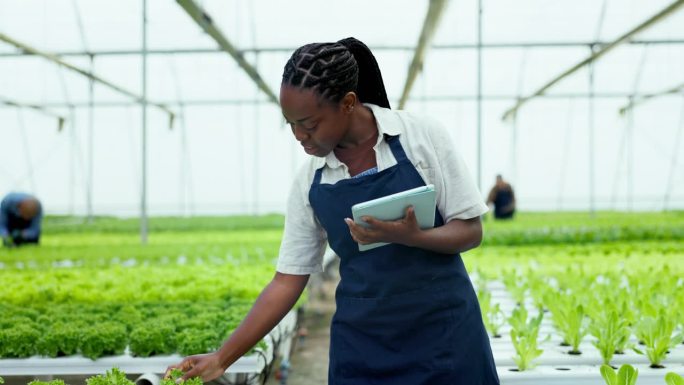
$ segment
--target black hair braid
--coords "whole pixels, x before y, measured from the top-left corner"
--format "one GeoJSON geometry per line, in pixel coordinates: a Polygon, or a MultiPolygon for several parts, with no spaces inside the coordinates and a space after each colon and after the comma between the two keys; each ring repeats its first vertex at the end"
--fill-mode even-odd
{"type": "Polygon", "coordinates": [[[296,50],[285,65],[282,80],[282,84],[316,91],[321,98],[337,104],[348,92],[355,92],[361,102],[373,103],[389,109],[389,104],[378,65],[369,49],[361,42],[353,38],[348,38],[336,43],[313,43],[305,45],[296,50]]]}
{"type": "Polygon", "coordinates": [[[374,56],[368,47],[362,42],[352,37],[338,41],[343,45],[352,53],[356,60],[360,69],[359,74],[357,94],[362,102],[370,103],[387,108],[391,108],[390,106],[379,66],[374,56]]]}

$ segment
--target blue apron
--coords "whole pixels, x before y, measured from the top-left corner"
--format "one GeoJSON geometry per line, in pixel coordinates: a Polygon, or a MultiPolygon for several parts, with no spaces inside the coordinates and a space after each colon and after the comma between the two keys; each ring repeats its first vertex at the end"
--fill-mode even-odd
{"type": "MultiPolygon", "coordinates": [[[[330,350],[329,385],[356,385],[381,384],[404,385],[494,385],[499,383],[488,337],[484,328],[478,301],[460,255],[447,255],[397,244],[392,244],[359,253],[357,242],[352,239],[344,219],[351,216],[351,205],[426,184],[404,152],[397,135],[386,139],[398,164],[371,175],[338,181],[334,184],[320,184],[323,166],[316,171],[309,195],[309,200],[318,219],[327,232],[329,244],[341,259],[340,266],[341,279],[336,292],[337,309],[332,321],[330,350]]],[[[444,221],[437,211],[435,225],[442,226],[444,221]]]]}

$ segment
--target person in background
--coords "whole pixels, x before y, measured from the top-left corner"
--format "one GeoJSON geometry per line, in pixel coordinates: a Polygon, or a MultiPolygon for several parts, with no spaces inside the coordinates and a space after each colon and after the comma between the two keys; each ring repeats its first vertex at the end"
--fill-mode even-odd
{"type": "Polygon", "coordinates": [[[490,192],[486,204],[494,206],[494,215],[495,219],[512,219],[515,212],[516,204],[515,196],[511,185],[504,180],[501,175],[496,175],[496,183],[490,192]]]}
{"type": "Polygon", "coordinates": [[[185,379],[196,376],[208,381],[218,377],[279,323],[297,301],[311,275],[321,271],[326,243],[340,258],[340,280],[336,292],[336,312],[332,320],[328,385],[499,385],[499,380],[477,298],[459,253],[478,247],[482,239],[481,215],[488,210],[462,159],[454,149],[448,130],[435,119],[405,111],[391,110],[378,64],[367,46],[353,37],[338,42],[308,44],[297,49],[285,66],[280,91],[281,111],[295,138],[310,157],[301,169],[290,190],[284,232],[274,279],[264,290],[243,322],[217,351],[208,354],[191,356],[167,369],[182,368],[185,379]],[[366,228],[353,222],[351,208],[354,204],[433,183],[438,194],[434,228],[420,230],[412,207],[407,209],[405,217],[395,221],[382,221],[369,217],[363,219],[371,226],[366,228]],[[358,245],[387,241],[385,246],[361,252],[358,245]]]}
{"type": "Polygon", "coordinates": [[[0,236],[5,247],[9,247],[20,246],[24,244],[38,244],[40,239],[42,215],[42,207],[40,201],[35,197],[29,194],[17,192],[12,192],[5,196],[0,203],[0,236]]]}

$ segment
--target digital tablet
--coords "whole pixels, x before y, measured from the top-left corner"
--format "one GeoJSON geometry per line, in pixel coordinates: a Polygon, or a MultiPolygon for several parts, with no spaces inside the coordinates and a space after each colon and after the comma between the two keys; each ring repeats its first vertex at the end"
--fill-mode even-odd
{"type": "MultiPolygon", "coordinates": [[[[364,216],[370,216],[380,220],[389,221],[397,220],[405,217],[406,209],[413,205],[419,227],[425,229],[434,227],[436,204],[436,197],[434,185],[430,184],[371,200],[359,203],[352,206],[352,214],[355,223],[368,228],[370,226],[360,218],[364,216]]],[[[363,251],[386,245],[388,244],[379,242],[365,245],[359,244],[359,250],[363,251]]]]}

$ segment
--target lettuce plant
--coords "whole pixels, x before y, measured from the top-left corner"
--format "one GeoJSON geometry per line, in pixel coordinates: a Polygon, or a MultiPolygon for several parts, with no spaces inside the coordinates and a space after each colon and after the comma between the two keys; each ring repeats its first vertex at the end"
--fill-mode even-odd
{"type": "Polygon", "coordinates": [[[518,275],[515,269],[509,270],[503,270],[501,274],[502,279],[505,286],[507,290],[513,298],[517,303],[522,305],[525,299],[525,295],[528,288],[526,283],[522,276],[518,275]]]}
{"type": "Polygon", "coordinates": [[[38,353],[45,356],[52,357],[65,356],[72,355],[77,353],[81,337],[81,326],[77,323],[70,323],[58,322],[51,325],[43,334],[37,344],[38,353]]]}
{"type": "Polygon", "coordinates": [[[175,336],[175,326],[169,323],[157,322],[150,322],[141,324],[133,330],[130,335],[130,348],[131,352],[134,356],[147,357],[156,354],[170,354],[176,351],[175,336]]]}
{"type": "Polygon", "coordinates": [[[194,377],[190,379],[183,381],[177,382],[185,373],[181,370],[177,368],[171,370],[165,378],[161,380],[161,385],[204,385],[200,377],[194,377]]]}
{"type": "Polygon", "coordinates": [[[601,374],[605,381],[607,385],[635,385],[638,375],[638,370],[628,364],[622,365],[616,375],[615,370],[611,366],[603,364],[600,369],[601,374]]]}
{"type": "Polygon", "coordinates": [[[515,309],[508,321],[512,325],[511,336],[512,342],[515,348],[516,354],[513,358],[517,365],[519,371],[523,371],[534,366],[532,361],[543,353],[543,350],[538,348],[538,336],[541,322],[544,314],[540,311],[538,316],[527,320],[528,314],[525,308],[521,306],[515,309]]]}
{"type": "Polygon", "coordinates": [[[35,380],[28,383],[28,385],[65,385],[64,381],[60,379],[54,379],[56,380],[45,381],[35,380]]]}
{"type": "Polygon", "coordinates": [[[552,321],[562,336],[564,345],[573,347],[569,353],[577,355],[582,353],[578,348],[584,337],[589,333],[587,321],[583,307],[574,296],[551,291],[545,295],[544,302],[551,313],[552,321]]]}
{"type": "Polygon", "coordinates": [[[478,297],[484,324],[487,331],[495,338],[499,338],[502,336],[499,332],[500,328],[504,325],[506,321],[505,316],[498,303],[492,306],[491,301],[491,292],[481,287],[477,292],[478,297]]]}
{"type": "Polygon", "coordinates": [[[10,358],[26,358],[36,354],[37,349],[35,343],[40,337],[40,331],[36,329],[33,325],[18,324],[10,328],[0,329],[0,356],[10,358]]]}
{"type": "Polygon", "coordinates": [[[86,379],[86,385],[134,385],[134,383],[127,378],[125,373],[118,368],[114,367],[110,371],[106,371],[105,375],[99,375],[86,379]]]}
{"type": "Polygon", "coordinates": [[[119,355],[123,353],[127,345],[127,335],[125,326],[111,322],[107,322],[98,324],[84,330],[83,331],[80,347],[82,354],[86,357],[93,359],[93,360],[105,355],[119,355]]]}
{"type": "Polygon", "coordinates": [[[644,317],[637,323],[635,332],[638,338],[645,343],[645,352],[635,348],[633,349],[639,354],[646,355],[651,363],[651,368],[662,368],[661,362],[666,358],[668,351],[684,341],[684,335],[681,334],[673,335],[676,325],[674,321],[670,320],[665,311],[661,310],[657,318],[651,317],[644,317]]]}
{"type": "Polygon", "coordinates": [[[592,320],[588,331],[597,339],[592,343],[599,351],[603,360],[603,364],[609,365],[612,358],[617,348],[623,341],[628,340],[631,333],[628,327],[627,321],[621,318],[615,310],[611,310],[592,320]]]}
{"type": "Polygon", "coordinates": [[[665,379],[667,385],[684,385],[684,378],[683,378],[679,375],[673,372],[670,372],[666,374],[665,379]]]}

